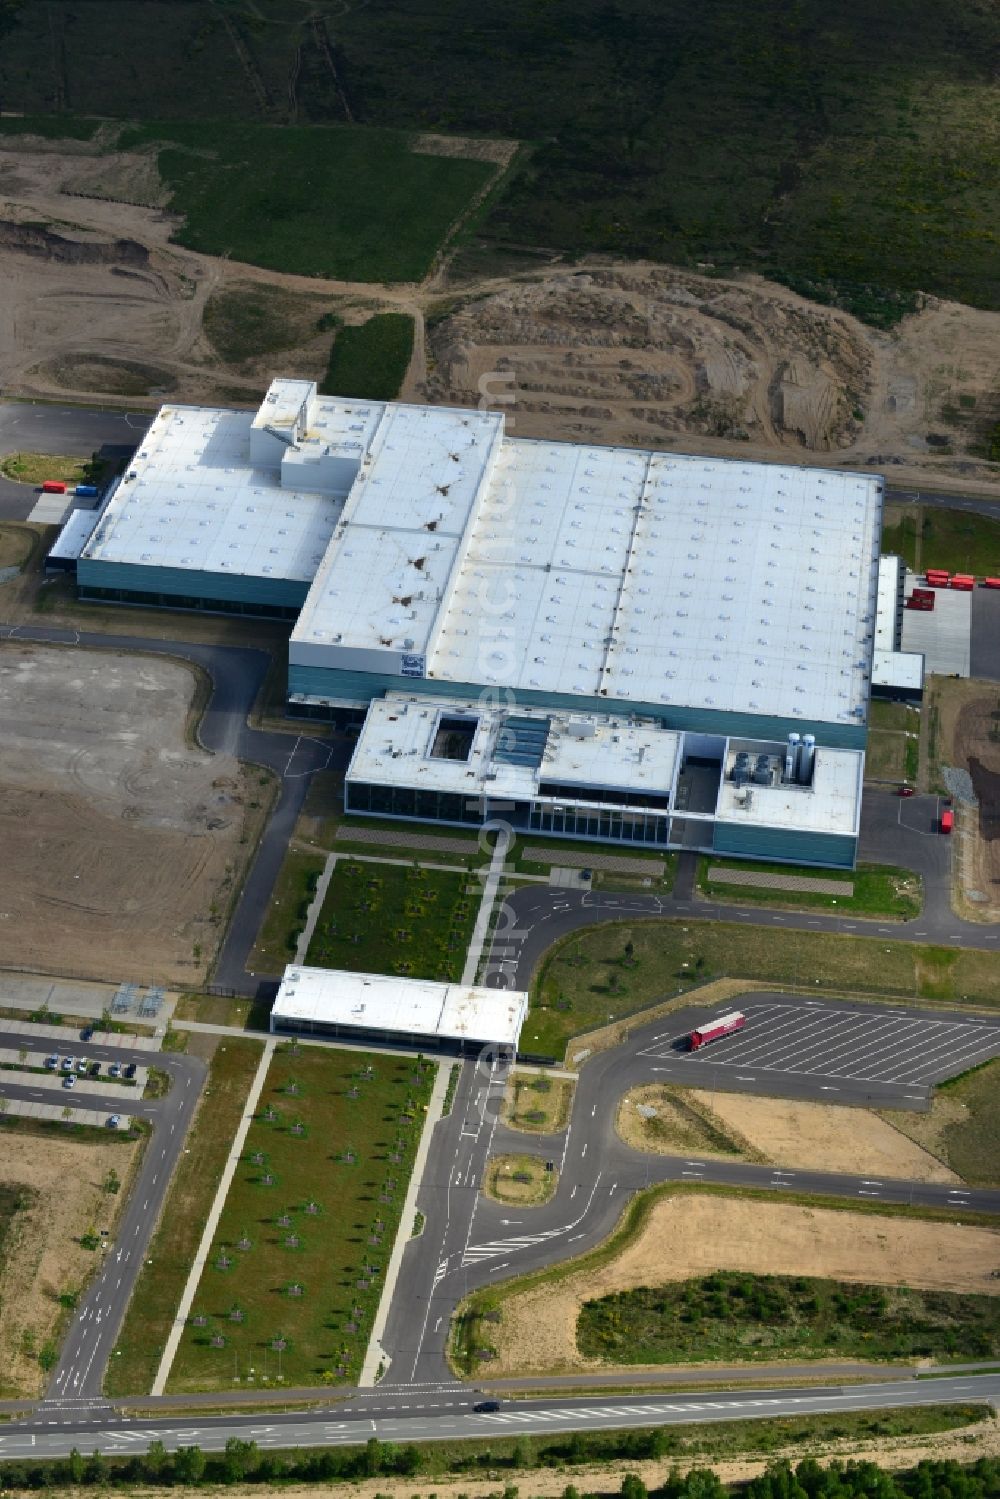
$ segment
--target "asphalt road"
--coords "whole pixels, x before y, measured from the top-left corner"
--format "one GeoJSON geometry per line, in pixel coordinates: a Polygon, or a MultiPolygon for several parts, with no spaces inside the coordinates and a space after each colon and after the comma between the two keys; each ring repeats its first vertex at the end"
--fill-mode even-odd
{"type": "MultiPolygon", "coordinates": [[[[50,1381],[49,1396],[85,1400],[99,1396],[107,1363],[113,1348],[169,1182],[182,1150],[206,1073],[206,1064],[196,1057],[104,1047],[96,1041],[73,1041],[73,1054],[87,1059],[155,1066],[170,1076],[171,1086],[162,1098],[143,1100],[127,1089],[100,1088],[99,1081],[81,1079],[66,1101],[108,1113],[127,1112],[154,1125],[115,1237],[104,1252],[103,1263],[76,1312],[50,1381]]],[[[0,1074],[0,1096],[23,1099],[33,1094],[31,1086],[10,1081],[17,1073],[0,1074]]],[[[0,1046],[21,1047],[23,1034],[4,1031],[0,1022],[0,1046]]]]}
{"type": "Polygon", "coordinates": [[[552,1433],[577,1430],[594,1431],[912,1407],[967,1401],[1000,1402],[1000,1374],[959,1375],[924,1381],[910,1379],[796,1390],[762,1387],[731,1392],[580,1398],[508,1401],[495,1414],[474,1411],[474,1396],[465,1395],[460,1402],[443,1404],[417,1393],[393,1397],[377,1391],[360,1408],[260,1416],[233,1413],[214,1418],[131,1420],[110,1412],[103,1422],[82,1418],[50,1425],[35,1418],[4,1426],[0,1435],[0,1459],[40,1459],[67,1456],[74,1445],[109,1456],[129,1455],[159,1439],[170,1450],[194,1444],[207,1452],[221,1451],[233,1435],[254,1441],[262,1450],[363,1444],[373,1436],[384,1442],[401,1443],[552,1433]]]}
{"type": "MultiPolygon", "coordinates": [[[[105,443],[136,445],[152,419],[151,412],[124,412],[90,408],[0,401],[0,456],[19,451],[88,457],[105,443]]],[[[35,487],[11,482],[0,476],[0,520],[25,520],[38,498],[35,487]]]]}

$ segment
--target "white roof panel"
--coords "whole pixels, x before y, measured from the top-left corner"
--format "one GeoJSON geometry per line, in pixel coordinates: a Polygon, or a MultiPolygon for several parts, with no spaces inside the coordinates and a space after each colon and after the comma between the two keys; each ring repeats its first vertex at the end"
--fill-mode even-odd
{"type": "Polygon", "coordinates": [[[271,1012],[273,1021],[289,1023],[300,1022],[413,1035],[433,1039],[504,1045],[516,1048],[529,997],[523,992],[292,965],[287,967],[271,1012]]]}
{"type": "Polygon", "coordinates": [[[253,413],[194,407],[164,406],[155,418],[83,555],[92,560],[309,581],[322,560],[344,501],[328,495],[282,488],[277,471],[250,468],[248,458],[253,413]]]}

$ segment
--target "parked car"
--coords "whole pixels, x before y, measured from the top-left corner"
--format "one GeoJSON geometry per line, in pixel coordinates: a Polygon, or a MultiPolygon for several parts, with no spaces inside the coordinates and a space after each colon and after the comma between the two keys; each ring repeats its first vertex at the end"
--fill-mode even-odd
{"type": "Polygon", "coordinates": [[[122,1068],[120,1063],[116,1062],[112,1062],[108,1068],[108,1076],[114,1078],[120,1078],[122,1074],[122,1068]]]}
{"type": "Polygon", "coordinates": [[[92,1077],[96,1077],[100,1075],[102,1065],[100,1061],[92,1061],[89,1066],[89,1075],[92,1077]]]}
{"type": "Polygon", "coordinates": [[[906,798],[916,795],[915,788],[904,782],[898,788],[897,794],[901,797],[906,798]]]}
{"type": "Polygon", "coordinates": [[[121,1116],[117,1114],[114,1114],[108,1117],[107,1126],[112,1129],[118,1129],[121,1125],[121,1116]]]}
{"type": "Polygon", "coordinates": [[[81,1033],[80,1039],[85,1042],[91,1040],[94,1034],[94,1029],[93,1025],[87,1025],[81,1033]]]}
{"type": "Polygon", "coordinates": [[[137,1069],[137,1065],[134,1063],[128,1063],[124,1069],[123,1076],[127,1079],[133,1079],[136,1077],[137,1069]]]}
{"type": "Polygon", "coordinates": [[[76,1060],[76,1069],[78,1073],[85,1074],[88,1069],[88,1060],[82,1057],[76,1060]]]}
{"type": "Polygon", "coordinates": [[[75,1060],[72,1056],[62,1057],[61,1067],[64,1072],[68,1072],[73,1070],[75,1064],[75,1060]]]}
{"type": "Polygon", "coordinates": [[[57,1068],[59,1064],[59,1059],[57,1054],[52,1054],[45,1059],[45,1067],[53,1070],[57,1068]]]}
{"type": "Polygon", "coordinates": [[[75,1087],[77,1078],[73,1073],[68,1073],[63,1079],[63,1087],[67,1089],[71,1089],[75,1087]]]}

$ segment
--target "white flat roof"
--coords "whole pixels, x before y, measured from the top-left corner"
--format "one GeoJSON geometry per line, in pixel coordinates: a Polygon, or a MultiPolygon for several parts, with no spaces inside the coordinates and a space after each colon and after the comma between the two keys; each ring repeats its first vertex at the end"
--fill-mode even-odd
{"type": "Polygon", "coordinates": [[[96,526],[99,518],[98,510],[78,508],[71,510],[54,544],[49,551],[48,556],[65,559],[77,559],[96,526]]]}
{"type": "Polygon", "coordinates": [[[249,412],[169,405],[158,412],[124,478],[82,555],[91,560],[306,581],[312,579],[326,550],[344,499],[320,493],[283,488],[277,471],[249,467],[249,433],[255,417],[249,412]]]}
{"type": "Polygon", "coordinates": [[[365,462],[349,495],[334,541],[321,565],[292,635],[292,642],[345,650],[426,652],[435,629],[442,602],[472,514],[503,431],[502,417],[496,413],[390,404],[370,437],[365,462]]]}
{"type": "Polygon", "coordinates": [[[509,712],[467,701],[421,697],[392,693],[371,703],[347,773],[348,781],[444,790],[479,797],[522,799],[537,797],[542,781],[605,790],[604,806],[622,805],[621,792],[668,796],[673,784],[682,736],[654,725],[633,725],[613,716],[517,708],[509,712]],[[475,726],[468,759],[459,760],[432,756],[442,722],[457,719],[475,726]],[[544,735],[544,751],[535,765],[511,764],[508,757],[518,751],[520,725],[536,725],[544,735]]]}
{"type": "Polygon", "coordinates": [[[920,653],[889,650],[882,650],[877,648],[873,657],[872,686],[882,686],[913,690],[921,690],[923,686],[924,672],[924,656],[920,653]]]}
{"type": "Polygon", "coordinates": [[[898,620],[900,587],[903,565],[901,557],[893,554],[885,554],[879,557],[878,569],[875,641],[875,652],[893,652],[896,645],[896,628],[898,620]]]}
{"type": "Polygon", "coordinates": [[[529,1000],[524,992],[292,965],[287,967],[272,1009],[272,1019],[424,1036],[441,1040],[455,1040],[516,1047],[529,1000]]]}
{"type": "Polygon", "coordinates": [[[864,755],[862,751],[816,746],[811,785],[779,784],[765,786],[751,783],[748,788],[738,788],[730,776],[736,751],[741,748],[783,755],[785,746],[781,744],[757,744],[749,741],[731,741],[717,807],[717,820],[733,824],[779,827],[783,829],[851,835],[858,833],[862,796],[864,755]],[[750,791],[749,799],[741,793],[750,791]]]}
{"type": "Polygon", "coordinates": [[[619,449],[513,440],[505,444],[490,486],[472,522],[470,544],[426,672],[437,680],[476,681],[512,688],[569,692],[654,704],[673,704],[840,723],[865,721],[874,622],[882,481],[872,476],[619,449]],[[483,629],[482,598],[505,597],[506,608],[492,610],[483,629]]]}

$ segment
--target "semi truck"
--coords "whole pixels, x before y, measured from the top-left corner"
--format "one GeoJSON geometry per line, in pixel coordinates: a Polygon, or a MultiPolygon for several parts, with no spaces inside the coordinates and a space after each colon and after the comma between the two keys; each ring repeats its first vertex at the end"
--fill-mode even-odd
{"type": "Polygon", "coordinates": [[[739,1032],[743,1029],[746,1023],[746,1016],[741,1012],[736,1011],[705,1023],[691,1032],[689,1040],[690,1050],[695,1051],[708,1043],[739,1032]]]}

